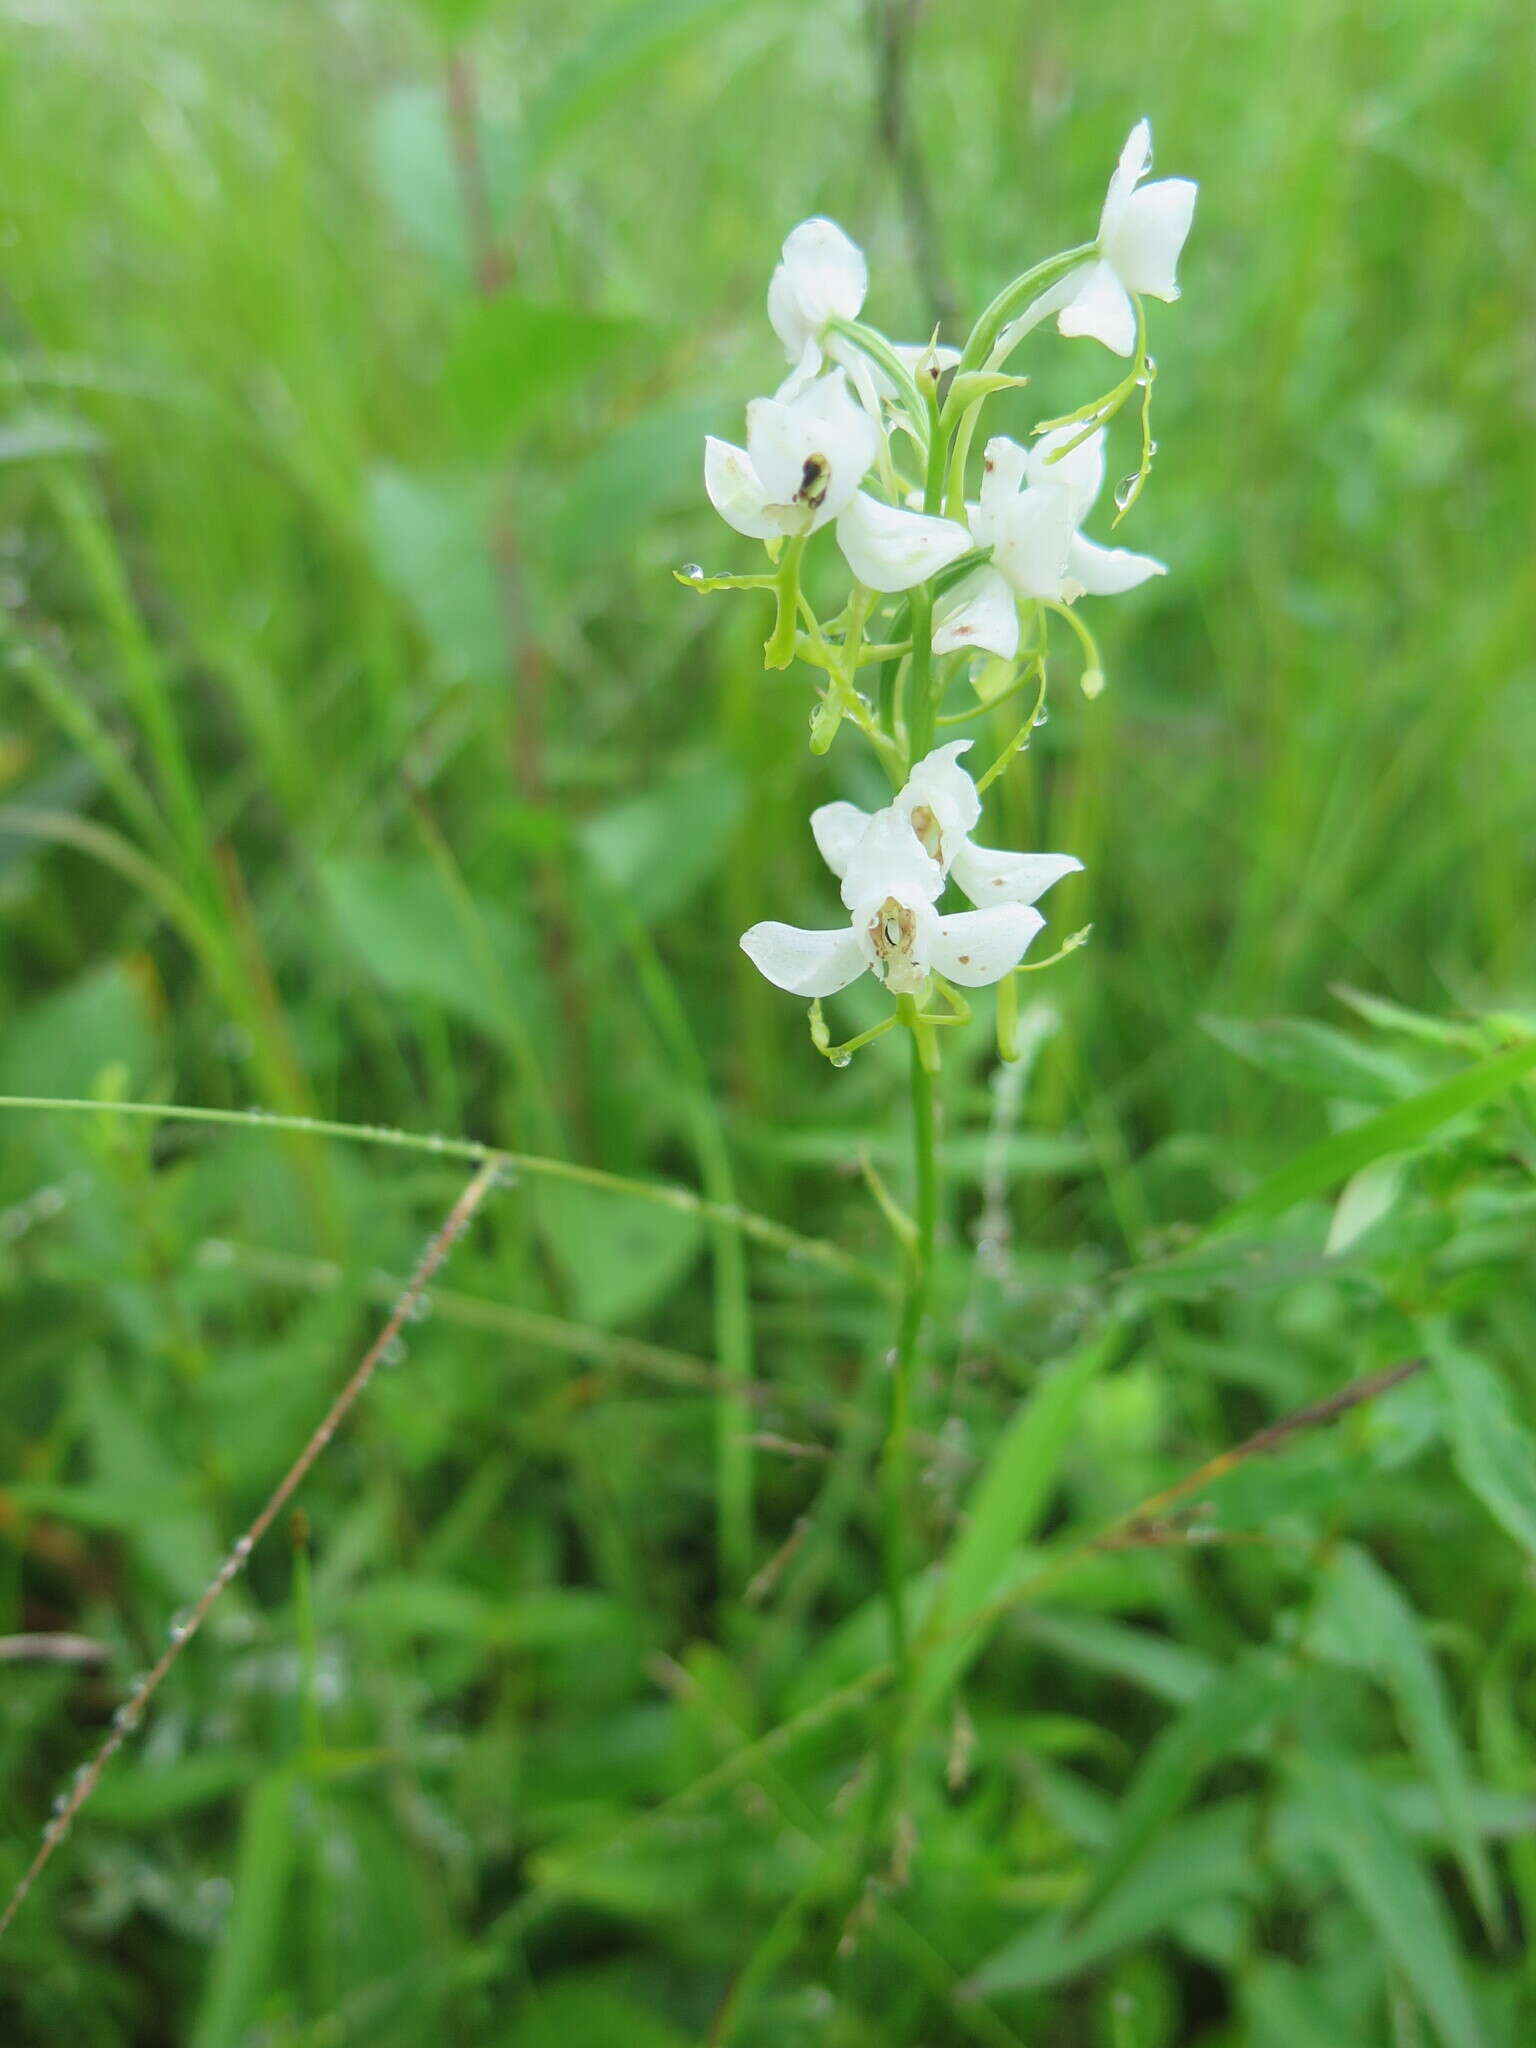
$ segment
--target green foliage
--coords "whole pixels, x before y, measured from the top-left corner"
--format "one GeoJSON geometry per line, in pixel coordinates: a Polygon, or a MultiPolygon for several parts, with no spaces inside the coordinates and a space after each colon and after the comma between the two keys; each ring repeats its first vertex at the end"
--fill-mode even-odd
{"type": "MultiPolygon", "coordinates": [[[[898,1731],[897,1836],[869,1839],[871,1764],[892,1724],[875,1468],[900,1252],[859,1171],[913,1197],[891,1116],[906,1080],[887,1040],[834,1073],[735,948],[758,916],[830,924],[837,898],[803,823],[815,803],[873,795],[845,732],[813,758],[802,682],[757,673],[772,604],[750,589],[701,605],[668,572],[749,566],[701,498],[699,441],[784,372],[761,302],[782,232],[825,209],[868,245],[881,324],[932,328],[886,156],[863,6],[245,0],[28,18],[0,60],[7,297],[0,464],[0,1094],[261,1106],[427,1134],[423,1148],[0,1108],[0,1631],[85,1635],[89,1663],[0,1662],[0,1881],[17,1877],[54,1799],[325,1408],[463,1183],[433,1132],[601,1167],[618,1186],[524,1178],[500,1188],[305,1489],[306,1571],[281,1519],[195,1639],[4,1939],[6,2043],[704,2044],[728,2048],[1521,2048],[1536,2033],[1532,1562],[1536,1555],[1536,1005],[1528,914],[1536,597],[1523,548],[1536,472],[1523,414],[1536,197],[1516,6],[1003,8],[956,0],[914,16],[910,105],[953,297],[977,307],[1029,252],[1088,233],[1128,119],[1151,113],[1162,163],[1203,181],[1178,317],[1151,309],[1162,455],[1120,538],[1167,556],[1171,574],[1105,609],[1106,694],[1064,702],[987,804],[997,843],[1069,847],[1086,861],[1048,906],[1093,943],[1026,989],[1027,1073],[998,1080],[979,1028],[940,1079],[945,1206],[915,1440],[912,1709],[898,1731]],[[1233,1462],[1233,1446],[1380,1367],[1425,1359],[1393,1389],[1233,1462]],[[653,1195],[678,1183],[710,1195],[707,1216],[653,1195]]],[[[996,413],[1016,433],[1081,397],[1053,340],[996,413]]],[[[879,1021],[868,988],[828,1005],[838,1036],[879,1021]]],[[[1021,712],[988,711],[998,752],[1021,712]]]]}

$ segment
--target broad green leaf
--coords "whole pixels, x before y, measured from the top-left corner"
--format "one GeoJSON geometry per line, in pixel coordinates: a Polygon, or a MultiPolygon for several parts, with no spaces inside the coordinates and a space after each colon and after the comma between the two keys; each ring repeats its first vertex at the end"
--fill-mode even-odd
{"type": "Polygon", "coordinates": [[[1173,1824],[1122,1884],[1085,1925],[1074,1928],[1064,1913],[1051,1913],[993,1955],[973,1976],[969,1988],[983,1995],[1041,1989],[1089,1969],[1120,1948],[1158,1935],[1191,1909],[1211,1901],[1250,1896],[1260,1888],[1261,1875],[1252,1856],[1253,1801],[1233,1800],[1173,1824]]]}
{"type": "MultiPolygon", "coordinates": [[[[980,1609],[1001,1590],[1019,1546],[1035,1536],[1056,1482],[1063,1453],[1075,1430],[1088,1388],[1119,1354],[1125,1341],[1125,1326],[1117,1321],[1072,1355],[1044,1371],[1031,1395],[1021,1404],[972,1489],[947,1557],[931,1626],[936,1635],[980,1609]]],[[[935,1643],[924,1653],[914,1692],[914,1713],[923,1717],[932,1711],[982,1649],[991,1628],[984,1622],[965,1634],[935,1643]]]]}
{"type": "MultiPolygon", "coordinates": [[[[594,579],[611,579],[614,563],[640,542],[655,547],[654,521],[660,513],[679,505],[697,505],[702,443],[717,410],[692,398],[673,399],[653,408],[614,431],[564,478],[547,534],[548,547],[566,573],[583,572],[594,579]]],[[[539,533],[530,533],[529,548],[539,545],[539,533]]]]}
{"type": "Polygon", "coordinates": [[[368,480],[368,530],[380,576],[407,602],[433,652],[437,672],[446,681],[506,682],[510,668],[490,541],[498,487],[478,472],[426,477],[387,467],[375,470],[368,480]]]}
{"type": "Polygon", "coordinates": [[[158,1045],[145,986],[111,959],[21,1009],[7,1005],[0,1017],[0,1066],[8,1093],[86,1095],[107,1068],[122,1066],[130,1084],[146,1077],[158,1045]]]}
{"type": "Polygon", "coordinates": [[[1400,1589],[1367,1552],[1347,1543],[1338,1551],[1321,1584],[1312,1637],[1314,1651],[1328,1660],[1375,1676],[1391,1693],[1405,1736],[1419,1758],[1440,1799],[1448,1834],[1486,1927],[1497,1932],[1498,1912],[1492,1866],[1473,1824],[1470,1773],[1438,1669],[1425,1646],[1420,1622],[1400,1589]]]}
{"type": "Polygon", "coordinates": [[[627,1633],[628,1621],[624,1607],[606,1596],[582,1587],[535,1588],[499,1601],[458,1582],[428,1578],[418,1573],[384,1575],[348,1595],[347,1614],[386,1634],[477,1641],[500,1650],[534,1651],[562,1649],[627,1633]]]}
{"type": "Polygon", "coordinates": [[[1177,1705],[1188,1703],[1212,1681],[1219,1668],[1204,1652],[1144,1629],[1097,1615],[1054,1613],[1035,1610],[1018,1617],[1018,1625],[1028,1637],[1082,1667],[1124,1679],[1156,1697],[1177,1705]]]}
{"type": "Polygon", "coordinates": [[[539,1186],[534,1202],[544,1239],[568,1282],[579,1317],[603,1328],[641,1315],[680,1284],[702,1249],[705,1228],[696,1216],[614,1200],[604,1191],[550,1182],[539,1186]]]}
{"type": "Polygon", "coordinates": [[[1349,1250],[1395,1207],[1402,1193],[1407,1175],[1407,1162],[1401,1157],[1389,1155],[1362,1168],[1344,1185],[1331,1220],[1325,1250],[1329,1257],[1341,1256],[1349,1250]]]}
{"type": "Polygon", "coordinates": [[[642,794],[627,798],[587,821],[579,831],[583,849],[605,883],[626,898],[630,908],[643,923],[652,924],[676,911],[719,865],[743,813],[744,795],[739,775],[714,752],[703,752],[666,770],[642,794]]]}
{"type": "Polygon", "coordinates": [[[609,2044],[621,2048],[693,2048],[694,2037],[642,2007],[604,1977],[606,1973],[585,1971],[552,1978],[530,1992],[525,2009],[509,2030],[494,2037],[493,2048],[578,2048],[578,2044],[609,2044]]]}
{"type": "Polygon", "coordinates": [[[1283,1083],[1329,1097],[1360,1103],[1391,1103],[1412,1092],[1419,1078],[1411,1065],[1397,1055],[1357,1041],[1331,1027],[1305,1019],[1248,1020],[1207,1015],[1199,1019],[1204,1030],[1226,1048],[1283,1083]]]}
{"type": "MultiPolygon", "coordinates": [[[[705,50],[718,34],[722,18],[719,0],[614,0],[596,31],[559,66],[532,108],[529,123],[534,161],[540,164],[553,156],[609,105],[673,49],[694,40],[705,50]]],[[[744,11],[742,0],[737,0],[736,13],[744,11]]]]}
{"type": "MultiPolygon", "coordinates": [[[[405,238],[423,254],[440,264],[466,288],[472,283],[473,263],[466,226],[462,186],[455,159],[445,86],[436,83],[404,85],[388,93],[373,111],[371,140],[375,180],[405,238]]],[[[499,230],[509,217],[524,175],[521,145],[503,128],[486,120],[482,109],[478,137],[479,154],[489,192],[494,226],[499,230]]]]}
{"type": "Polygon", "coordinates": [[[1246,2021],[1251,2033],[1251,2048],[1338,2048],[1351,2037],[1349,2019],[1341,2014],[1319,1978],[1279,1959],[1259,1958],[1243,1977],[1243,2002],[1246,2021]]]}
{"type": "Polygon", "coordinates": [[[92,1818],[129,1827],[152,1827],[225,1799],[250,1784],[263,1773],[264,1758],[254,1749],[220,1745],[190,1752],[165,1763],[140,1757],[134,1767],[106,1773],[92,1800],[92,1818]]]}
{"type": "MultiPolygon", "coordinates": [[[[360,967],[393,994],[429,998],[493,1036],[500,1034],[503,1017],[497,990],[489,985],[487,969],[456,919],[434,874],[420,865],[388,858],[346,857],[323,862],[319,871],[323,892],[339,937],[360,967]]],[[[538,985],[538,970],[528,935],[499,906],[487,903],[478,908],[507,980],[524,1001],[538,985]]]]}
{"type": "Polygon", "coordinates": [[[1253,1653],[1215,1676],[1155,1738],[1118,1807],[1114,1833],[1075,1912],[1080,1920],[1089,1916],[1137,1864],[1205,1776],[1239,1749],[1271,1716],[1291,1701],[1297,1685],[1295,1670],[1268,1653],[1253,1653]]]}
{"type": "Polygon", "coordinates": [[[1492,1369],[1439,1333],[1430,1339],[1430,1348],[1436,1372],[1449,1397],[1453,1456],[1462,1481],[1531,1560],[1536,1560],[1536,1439],[1515,1411],[1504,1383],[1492,1369]]]}
{"type": "Polygon", "coordinates": [[[1458,1047],[1478,1054],[1487,1051],[1487,1035],[1474,1026],[1456,1024],[1406,1007],[1391,1000],[1336,983],[1331,992],[1379,1030],[1406,1036],[1436,1045],[1458,1047]]]}
{"type": "Polygon", "coordinates": [[[1490,1103],[1524,1081],[1536,1068],[1535,1038],[1515,1046],[1307,1148],[1242,1200],[1219,1213],[1205,1229],[1205,1240],[1263,1228],[1309,1197],[1319,1195],[1378,1159],[1422,1145],[1455,1118],[1490,1103]]]}
{"type": "Polygon", "coordinates": [[[246,2040],[270,1985],[284,1980],[279,1965],[280,1947],[297,1843],[295,1828],[296,1785],[285,1771],[261,1780],[247,1801],[233,1883],[233,1902],[228,1924],[213,1955],[204,1993],[190,2031],[191,2048],[235,2048],[246,2040]]]}
{"type": "Polygon", "coordinates": [[[467,309],[443,378],[444,395],[467,442],[477,460],[498,451],[551,401],[571,386],[587,380],[600,365],[633,341],[640,330],[636,321],[600,315],[578,307],[540,304],[507,291],[467,309]]]}
{"type": "Polygon", "coordinates": [[[1334,1866],[1344,1886],[1413,1991],[1446,2048],[1484,2048],[1482,2031],[1463,1978],[1452,1920],[1413,1845],[1399,1827],[1368,1775],[1345,1761],[1313,1750],[1296,1752],[1292,1768],[1315,1841],[1334,1866]]]}

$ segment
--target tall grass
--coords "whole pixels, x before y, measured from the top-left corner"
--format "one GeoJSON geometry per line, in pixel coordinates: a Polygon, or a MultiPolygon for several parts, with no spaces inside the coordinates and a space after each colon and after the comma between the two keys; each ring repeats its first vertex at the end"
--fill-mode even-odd
{"type": "MultiPolygon", "coordinates": [[[[531,1157],[305,1490],[307,1546],[256,1553],[7,1935],[7,2039],[196,2042],[1040,2043],[1040,2048],[1524,2042],[1532,2023],[1530,1310],[1533,676],[1532,30],[1516,4],[945,6],[911,16],[893,148],[889,7],[644,0],[565,7],[158,3],[15,11],[0,35],[0,639],[0,1091],[279,1113],[265,1136],[142,1116],[0,1111],[1,1630],[85,1634],[100,1665],[2,1663],[3,1877],[21,1874],[54,1797],[291,1460],[463,1178],[451,1155],[363,1147],[304,1123],[381,1125],[531,1157]],[[782,232],[824,209],[869,247],[882,323],[924,332],[936,289],[978,306],[1024,257],[1089,231],[1110,152],[1139,113],[1203,191],[1179,312],[1154,330],[1161,455],[1123,538],[1166,554],[1173,573],[1115,608],[1100,702],[1058,705],[1004,799],[1011,840],[1080,853],[1058,915],[1094,940],[1050,977],[1017,1127],[996,1121],[984,1038],[942,1077],[946,1181],[912,1556],[948,1561],[909,1589],[921,1668],[903,1868],[869,1864],[851,1813],[884,1707],[876,1478],[890,1266],[858,1158],[900,1185],[887,1043],[831,1073],[734,946],[770,910],[813,924],[829,900],[798,816],[857,787],[842,753],[810,759],[802,684],[760,677],[755,602],[699,606],[667,571],[744,565],[699,491],[699,447],[777,367],[760,300],[782,232]],[[1216,1476],[1204,1468],[1268,1423],[1420,1357],[1433,1365],[1216,1476]],[[933,215],[925,242],[897,166],[917,148],[933,215]],[[485,209],[465,216],[466,121],[485,209]]],[[[1015,424],[1061,409],[1047,366],[1015,424]]]]}

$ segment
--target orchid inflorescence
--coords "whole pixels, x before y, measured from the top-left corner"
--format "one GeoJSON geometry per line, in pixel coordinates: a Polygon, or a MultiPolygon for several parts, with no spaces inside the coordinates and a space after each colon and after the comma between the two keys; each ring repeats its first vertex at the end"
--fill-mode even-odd
{"type": "Polygon", "coordinates": [[[1104,485],[1106,427],[1130,403],[1140,412],[1140,463],[1115,492],[1116,525],[1139,497],[1155,451],[1148,424],[1155,365],[1147,352],[1144,298],[1177,299],[1176,265],[1191,222],[1197,187],[1184,178],[1148,182],[1151,130],[1144,119],[1132,131],[1110,182],[1095,241],[1047,259],[1011,282],[982,314],[963,347],[894,344],[861,319],[868,281],[864,253],[829,219],[806,220],[789,235],[768,289],[767,312],[791,367],[776,391],[747,405],[745,447],[707,439],[704,483],[713,506],[736,531],[766,543],[771,569],[755,576],[679,572],[694,589],[770,589],[778,607],[764,659],[778,669],[799,656],[821,673],[811,747],[824,754],[846,720],[865,733],[898,790],[891,803],[870,815],[843,801],[822,806],[810,820],[816,843],[841,886],[848,923],[823,931],[759,922],[740,943],[770,982],[813,1000],[812,1039],[836,1064],[898,1021],[911,1025],[927,1066],[938,1061],[932,1028],[970,1014],[957,988],[998,984],[999,1050],[1011,1057],[1014,977],[1044,921],[1033,904],[1053,882],[1082,865],[1069,855],[996,852],[972,843],[984,789],[1026,745],[1044,715],[1050,626],[1063,621],[1082,653],[1081,689],[1092,699],[1104,686],[1097,644],[1075,609],[1079,598],[1123,593],[1166,571],[1155,558],[1090,540],[1082,530],[1104,485]],[[1000,434],[986,441],[976,497],[967,496],[971,449],[986,401],[1027,382],[1006,369],[1018,343],[1053,314],[1061,335],[1093,337],[1130,365],[1111,389],[1066,416],[1039,422],[1028,448],[1000,434]],[[844,1046],[832,1046],[819,1003],[868,971],[899,999],[892,1017],[844,1046]],[[934,747],[935,732],[1017,697],[1029,708],[1019,731],[976,781],[961,763],[969,738],[934,747]],[[840,611],[819,618],[800,581],[808,541],[829,525],[853,585],[840,611]],[[938,905],[951,879],[976,907],[945,913],[938,905]]]}

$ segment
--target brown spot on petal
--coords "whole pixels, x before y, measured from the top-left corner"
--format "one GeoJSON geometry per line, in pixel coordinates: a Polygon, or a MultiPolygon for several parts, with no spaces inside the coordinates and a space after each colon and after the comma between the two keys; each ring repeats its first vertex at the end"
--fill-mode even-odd
{"type": "Polygon", "coordinates": [[[826,455],[813,452],[803,463],[801,484],[795,495],[795,502],[802,502],[814,510],[819,509],[825,499],[830,479],[830,462],[826,455]]]}
{"type": "Polygon", "coordinates": [[[970,955],[960,955],[958,958],[959,964],[970,964],[970,955]]]}

